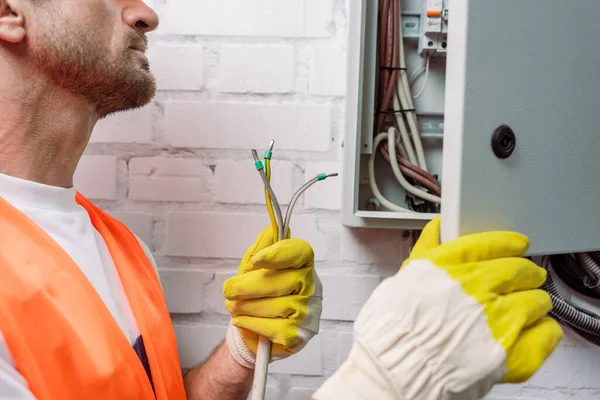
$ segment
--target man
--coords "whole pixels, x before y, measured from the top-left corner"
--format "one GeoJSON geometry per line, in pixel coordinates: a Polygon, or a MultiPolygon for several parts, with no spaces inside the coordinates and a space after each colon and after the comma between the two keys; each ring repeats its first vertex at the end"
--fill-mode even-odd
{"type": "MultiPolygon", "coordinates": [[[[96,122],[111,113],[143,106],[152,99],[156,87],[145,54],[147,33],[158,27],[158,16],[140,0],[0,0],[0,397],[4,399],[245,399],[252,381],[258,334],[273,340],[272,360],[284,358],[302,349],[318,331],[322,295],[310,244],[295,238],[274,243],[273,232],[267,227],[243,257],[237,276],[225,282],[224,293],[232,320],[225,340],[204,363],[181,375],[174,335],[151,253],[125,226],[103,212],[73,189],[73,175],[96,122]]],[[[438,219],[428,226],[410,257],[398,273],[384,282],[367,302],[355,325],[355,346],[343,367],[314,394],[316,399],[474,399],[483,396],[497,381],[518,382],[527,379],[540,367],[563,335],[555,321],[543,317],[551,307],[548,296],[536,289],[545,280],[545,271],[519,256],[527,250],[527,239],[515,233],[499,232],[471,236],[440,246],[438,219]]]]}

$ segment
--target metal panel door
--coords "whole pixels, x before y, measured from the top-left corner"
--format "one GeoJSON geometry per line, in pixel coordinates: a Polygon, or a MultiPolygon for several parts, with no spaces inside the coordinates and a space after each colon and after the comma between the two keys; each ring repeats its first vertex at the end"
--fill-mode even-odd
{"type": "Polygon", "coordinates": [[[530,255],[600,250],[600,0],[451,0],[450,11],[449,51],[447,61],[443,175],[442,239],[446,241],[465,234],[491,230],[513,230],[527,234],[532,242],[530,255]],[[513,154],[504,159],[496,157],[491,146],[493,132],[504,123],[515,132],[516,144],[513,154]]]}

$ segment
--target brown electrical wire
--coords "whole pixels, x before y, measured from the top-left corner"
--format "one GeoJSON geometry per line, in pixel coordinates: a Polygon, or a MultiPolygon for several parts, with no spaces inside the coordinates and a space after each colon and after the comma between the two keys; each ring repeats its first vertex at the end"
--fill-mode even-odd
{"type": "Polygon", "coordinates": [[[389,108],[395,92],[398,78],[399,58],[399,23],[400,19],[399,8],[399,2],[395,0],[383,0],[383,7],[381,20],[383,24],[380,31],[379,40],[382,41],[382,47],[384,50],[383,60],[384,64],[379,66],[381,99],[377,121],[377,133],[381,132],[386,116],[386,112],[389,108]],[[391,9],[389,13],[390,5],[390,1],[392,2],[391,9]],[[386,10],[388,11],[386,16],[386,10]]]}
{"type": "MultiPolygon", "coordinates": [[[[431,193],[439,197],[441,196],[441,189],[439,184],[434,178],[430,179],[427,176],[421,175],[422,170],[414,165],[403,158],[397,155],[399,167],[402,173],[406,176],[412,179],[420,184],[424,187],[428,189],[431,193]]],[[[389,154],[386,148],[382,144],[381,154],[383,159],[389,164],[390,164],[389,154]]]]}
{"type": "MultiPolygon", "coordinates": [[[[398,164],[406,167],[410,169],[424,178],[430,181],[435,184],[439,187],[439,183],[435,177],[429,173],[423,170],[419,167],[413,164],[406,159],[398,155],[397,157],[399,158],[398,164]]],[[[383,149],[389,157],[389,152],[388,143],[383,143],[383,149]]]]}
{"type": "MultiPolygon", "coordinates": [[[[378,71],[377,76],[378,100],[375,136],[382,131],[396,90],[400,66],[399,54],[400,26],[400,7],[399,0],[380,0],[379,5],[378,56],[378,71]]],[[[441,196],[441,186],[435,177],[402,157],[398,156],[398,164],[402,173],[429,190],[434,195],[441,196]]],[[[388,165],[391,165],[387,143],[378,149],[382,157],[388,165]]],[[[391,112],[402,112],[402,110],[394,110],[391,112]]],[[[403,114],[400,118],[404,118],[403,114]]]]}

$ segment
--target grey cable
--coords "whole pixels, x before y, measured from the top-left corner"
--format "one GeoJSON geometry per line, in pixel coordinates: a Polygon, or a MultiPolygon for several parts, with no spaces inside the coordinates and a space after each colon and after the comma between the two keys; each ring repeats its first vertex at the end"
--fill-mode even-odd
{"type": "Polygon", "coordinates": [[[588,253],[578,253],[576,256],[578,260],[596,284],[598,284],[600,277],[600,267],[588,253]]]}
{"type": "MultiPolygon", "coordinates": [[[[591,316],[579,310],[566,302],[554,284],[550,272],[548,273],[546,281],[542,287],[550,296],[553,305],[552,314],[556,316],[559,321],[565,322],[570,326],[582,331],[589,335],[600,337],[600,319],[591,316]]],[[[542,264],[543,267],[549,272],[551,266],[549,257],[544,257],[542,264]]]]}
{"type": "MultiPolygon", "coordinates": [[[[257,169],[264,183],[265,187],[268,192],[272,202],[276,217],[278,226],[278,236],[279,240],[283,240],[284,237],[283,232],[283,218],[280,206],[276,196],[264,171],[264,167],[260,169],[257,169]]],[[[253,148],[251,151],[256,163],[257,162],[260,162],[257,151],[253,148]]]]}
{"type": "Polygon", "coordinates": [[[551,255],[549,257],[553,270],[564,283],[576,291],[593,298],[600,298],[600,287],[592,285],[589,278],[575,258],[567,254],[551,255]]]}
{"type": "MultiPolygon", "coordinates": [[[[313,185],[317,182],[321,180],[317,176],[307,182],[299,189],[296,192],[292,198],[289,206],[286,213],[283,231],[283,238],[287,238],[289,231],[289,227],[292,214],[294,208],[297,201],[304,192],[313,185]]],[[[325,176],[325,179],[331,177],[339,176],[335,173],[333,174],[329,174],[325,176]]]]}

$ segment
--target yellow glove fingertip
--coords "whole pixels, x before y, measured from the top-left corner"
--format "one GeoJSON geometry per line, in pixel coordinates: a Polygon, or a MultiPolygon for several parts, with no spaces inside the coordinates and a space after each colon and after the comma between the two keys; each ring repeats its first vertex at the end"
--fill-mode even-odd
{"type": "Polygon", "coordinates": [[[223,285],[223,294],[226,300],[234,301],[238,300],[242,291],[240,289],[240,284],[241,276],[238,275],[228,279],[223,285]]]}
{"type": "Polygon", "coordinates": [[[557,347],[559,343],[564,337],[564,332],[561,326],[553,319],[549,317],[544,317],[531,327],[522,332],[521,336],[508,353],[505,365],[506,365],[507,374],[502,381],[506,383],[521,383],[526,381],[532,377],[540,368],[557,347]]]}

